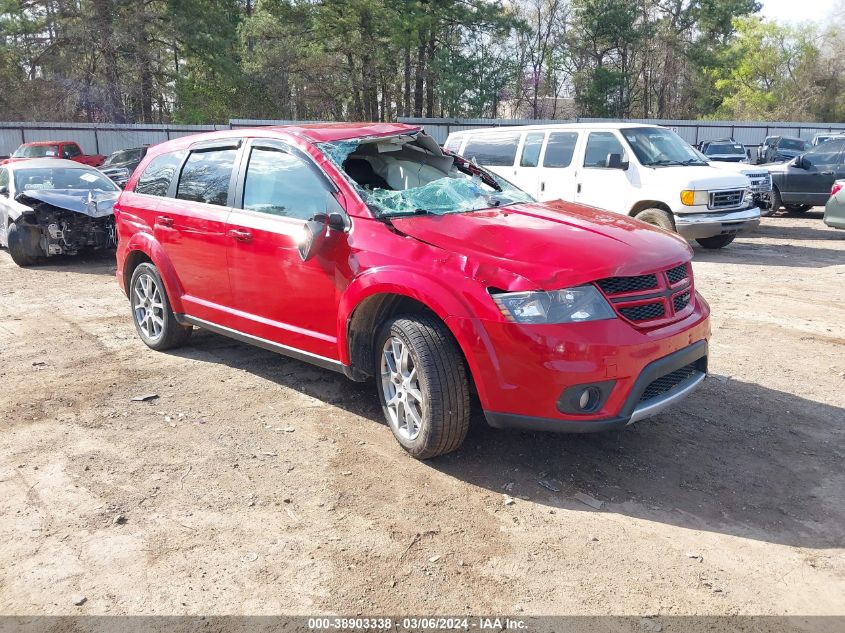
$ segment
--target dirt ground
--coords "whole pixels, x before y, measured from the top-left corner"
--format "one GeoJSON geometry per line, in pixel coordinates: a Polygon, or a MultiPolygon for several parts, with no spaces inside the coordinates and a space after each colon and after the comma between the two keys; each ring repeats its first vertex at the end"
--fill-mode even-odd
{"type": "Polygon", "coordinates": [[[401,450],[382,420],[374,387],[209,333],[197,332],[188,346],[170,353],[151,352],[136,337],[110,254],[60,260],[21,270],[0,250],[0,614],[515,614],[845,614],[845,443],[845,232],[825,228],[817,211],[798,217],[777,216],[720,253],[695,250],[696,282],[713,309],[712,375],[699,392],[671,411],[618,433],[574,436],[495,431],[478,416],[462,450],[440,459],[417,463],[401,450]],[[580,492],[603,502],[596,510],[575,498],[580,492]],[[149,402],[131,401],[144,393],[159,395],[149,402]]]}

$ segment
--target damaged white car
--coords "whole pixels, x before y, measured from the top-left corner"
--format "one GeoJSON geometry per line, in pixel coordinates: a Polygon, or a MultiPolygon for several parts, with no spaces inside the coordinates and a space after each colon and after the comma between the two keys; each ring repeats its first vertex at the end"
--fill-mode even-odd
{"type": "Polygon", "coordinates": [[[8,248],[13,261],[20,266],[32,265],[43,258],[58,255],[76,255],[80,250],[110,248],[115,246],[113,207],[121,190],[108,178],[97,170],[73,161],[52,158],[28,160],[0,166],[0,245],[8,248]]]}

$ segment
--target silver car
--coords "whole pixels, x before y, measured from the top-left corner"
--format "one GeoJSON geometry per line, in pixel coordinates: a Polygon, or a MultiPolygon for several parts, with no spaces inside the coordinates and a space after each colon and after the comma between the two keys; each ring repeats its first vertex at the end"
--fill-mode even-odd
{"type": "Polygon", "coordinates": [[[837,180],[833,186],[830,197],[825,206],[824,223],[832,228],[845,229],[845,180],[837,180]]]}
{"type": "Polygon", "coordinates": [[[8,249],[13,260],[20,266],[32,265],[42,258],[58,255],[73,255],[84,249],[97,249],[113,247],[115,243],[113,208],[121,190],[97,169],[69,160],[50,158],[11,162],[0,166],[0,245],[8,249]]]}

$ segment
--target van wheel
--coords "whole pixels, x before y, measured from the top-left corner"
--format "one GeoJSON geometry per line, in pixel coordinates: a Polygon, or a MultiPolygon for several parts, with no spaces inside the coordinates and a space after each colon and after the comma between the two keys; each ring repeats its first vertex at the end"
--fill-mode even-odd
{"type": "Polygon", "coordinates": [[[23,267],[31,266],[37,262],[38,258],[31,255],[31,248],[33,240],[32,229],[19,227],[13,222],[9,224],[7,231],[7,243],[9,252],[12,259],[18,266],[23,267]]]}
{"type": "Polygon", "coordinates": [[[704,248],[709,249],[719,249],[724,247],[733,242],[736,236],[734,233],[729,235],[721,235],[705,238],[699,238],[695,240],[704,248]]]}
{"type": "Polygon", "coordinates": [[[180,325],[177,321],[171,308],[169,299],[157,268],[152,263],[141,263],[133,272],[130,284],[130,303],[135,327],[142,341],[150,348],[161,351],[182,345],[190,336],[192,328],[180,325]]]}
{"type": "Polygon", "coordinates": [[[465,362],[454,340],[444,324],[437,319],[426,315],[410,315],[390,320],[381,330],[376,340],[375,353],[375,373],[378,391],[384,414],[395,437],[405,450],[418,459],[426,459],[456,450],[462,443],[468,431],[470,414],[469,389],[465,362]]]}
{"type": "Polygon", "coordinates": [[[673,218],[671,214],[664,210],[656,208],[649,208],[636,213],[635,218],[648,224],[673,232],[676,230],[673,218]]]}

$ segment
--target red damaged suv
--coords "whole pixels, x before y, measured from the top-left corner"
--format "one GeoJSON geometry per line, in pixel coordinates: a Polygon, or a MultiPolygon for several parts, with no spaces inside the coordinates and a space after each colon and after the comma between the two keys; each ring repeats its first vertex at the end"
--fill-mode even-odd
{"type": "Polygon", "coordinates": [[[161,350],[185,343],[194,325],[336,371],[358,382],[373,378],[390,428],[401,445],[418,459],[454,451],[466,436],[470,414],[470,390],[475,389],[490,426],[584,433],[619,428],[654,414],[689,394],[706,377],[709,307],[694,288],[690,248],[680,237],[617,214],[563,202],[540,204],[501,178],[441,148],[418,127],[399,124],[327,124],[310,126],[241,129],[180,138],[151,148],[114,207],[119,238],[117,278],[128,296],[139,337],[151,348],[161,350]]]}

